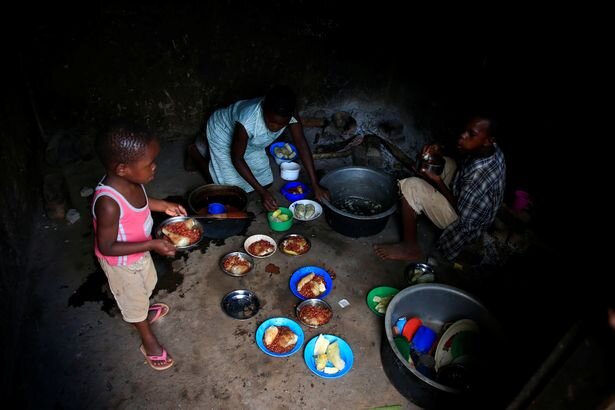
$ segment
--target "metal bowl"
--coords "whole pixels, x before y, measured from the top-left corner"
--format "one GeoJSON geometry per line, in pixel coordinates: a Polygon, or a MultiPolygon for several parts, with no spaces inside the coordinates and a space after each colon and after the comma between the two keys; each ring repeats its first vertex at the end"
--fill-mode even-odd
{"type": "Polygon", "coordinates": [[[246,253],[237,251],[238,252],[231,252],[223,256],[219,261],[219,265],[223,272],[231,276],[237,277],[241,277],[246,275],[253,270],[254,266],[254,261],[252,257],[246,253]],[[224,262],[227,258],[233,256],[237,256],[249,262],[250,267],[247,271],[239,274],[229,271],[224,268],[224,262]]]}
{"type": "Polygon", "coordinates": [[[223,297],[221,304],[222,310],[229,316],[235,319],[244,320],[248,319],[257,314],[260,309],[260,302],[256,295],[251,290],[234,290],[223,297]]]}
{"type": "Polygon", "coordinates": [[[443,159],[440,161],[428,161],[422,160],[418,161],[418,166],[416,167],[420,170],[426,171],[434,174],[439,175],[443,172],[445,164],[444,160],[443,159]]]}
{"type": "MultiPolygon", "coordinates": [[[[159,239],[165,239],[165,236],[162,232],[162,228],[169,224],[179,222],[185,221],[189,219],[194,219],[194,218],[187,216],[175,216],[167,219],[160,223],[155,232],[155,237],[159,239]]],[[[196,219],[195,229],[199,229],[201,233],[199,239],[195,242],[189,245],[185,246],[175,246],[176,250],[181,251],[185,251],[193,249],[197,247],[202,240],[204,235],[204,230],[203,225],[196,219]]]]}
{"type": "Polygon", "coordinates": [[[310,324],[302,320],[300,316],[300,311],[306,306],[319,306],[328,309],[331,313],[333,311],[330,305],[325,301],[321,299],[317,299],[307,299],[298,304],[295,311],[297,318],[299,322],[306,326],[313,328],[317,328],[329,323],[331,319],[327,322],[319,325],[310,324]]]}
{"type": "Polygon", "coordinates": [[[278,249],[279,247],[280,251],[287,255],[294,256],[298,256],[303,255],[310,251],[311,249],[311,242],[308,238],[303,235],[297,234],[287,234],[281,238],[278,244],[278,249]],[[307,244],[307,251],[306,249],[303,253],[297,254],[289,253],[284,249],[283,244],[285,240],[289,239],[292,238],[302,238],[306,240],[307,244]]]}
{"type": "Polygon", "coordinates": [[[409,285],[414,285],[424,283],[430,283],[435,281],[435,272],[434,267],[430,265],[425,263],[410,263],[405,270],[405,276],[406,280],[409,285]]]}

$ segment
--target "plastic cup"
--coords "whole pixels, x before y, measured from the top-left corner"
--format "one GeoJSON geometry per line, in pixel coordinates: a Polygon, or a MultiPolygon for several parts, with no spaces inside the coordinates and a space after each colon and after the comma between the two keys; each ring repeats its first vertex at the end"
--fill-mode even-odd
{"type": "Polygon", "coordinates": [[[528,192],[520,190],[515,191],[515,196],[512,208],[514,212],[521,212],[527,210],[527,209],[531,203],[531,198],[528,192]]]}
{"type": "Polygon", "coordinates": [[[412,339],[411,347],[420,354],[423,354],[429,351],[436,339],[437,335],[433,330],[425,326],[420,326],[412,339]]]}
{"type": "Polygon", "coordinates": [[[210,203],[208,206],[208,213],[211,214],[220,214],[225,212],[225,210],[226,210],[224,205],[220,203],[210,203]]]}
{"type": "Polygon", "coordinates": [[[280,175],[282,179],[289,181],[293,181],[297,179],[299,175],[300,169],[300,165],[295,162],[284,162],[280,164],[280,175]]]}

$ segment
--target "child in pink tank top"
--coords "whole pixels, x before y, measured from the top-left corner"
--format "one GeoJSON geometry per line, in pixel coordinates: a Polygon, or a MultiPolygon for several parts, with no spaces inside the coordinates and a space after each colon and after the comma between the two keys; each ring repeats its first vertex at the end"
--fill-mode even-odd
{"type": "Polygon", "coordinates": [[[151,238],[152,223],[151,211],[165,212],[169,216],[187,215],[182,205],[148,197],[143,186],[154,179],[156,167],[155,160],[160,151],[160,145],[152,135],[139,129],[120,125],[99,137],[96,142],[96,150],[106,170],[106,175],[97,186],[92,204],[93,222],[95,233],[95,253],[108,279],[110,288],[122,313],[124,320],[133,324],[139,333],[142,341],[140,350],[154,370],[165,370],[173,365],[173,359],[159,343],[151,329],[150,324],[168,313],[169,307],[163,303],[149,304],[149,299],[157,281],[157,274],[149,252],[154,251],[161,255],[171,256],[175,255],[175,248],[169,241],[151,238]]]}

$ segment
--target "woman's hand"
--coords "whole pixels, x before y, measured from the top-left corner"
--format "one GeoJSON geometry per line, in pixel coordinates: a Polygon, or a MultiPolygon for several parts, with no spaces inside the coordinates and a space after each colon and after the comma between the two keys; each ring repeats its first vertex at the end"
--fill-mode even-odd
{"type": "Polygon", "coordinates": [[[176,251],[175,246],[168,241],[164,239],[155,239],[151,241],[151,249],[157,253],[163,256],[174,256],[176,251]]]}
{"type": "Polygon", "coordinates": [[[170,216],[187,216],[187,213],[183,206],[179,204],[171,202],[165,201],[166,206],[164,210],[165,214],[166,214],[170,216]]]}
{"type": "Polygon", "coordinates": [[[315,184],[314,187],[314,191],[315,197],[317,200],[322,202],[324,200],[330,201],[330,195],[329,191],[325,188],[321,187],[319,184],[315,184]]]}
{"type": "Polygon", "coordinates": [[[264,189],[258,193],[261,195],[263,205],[266,210],[271,211],[275,211],[278,207],[278,206],[277,202],[273,196],[268,190],[264,189]]]}

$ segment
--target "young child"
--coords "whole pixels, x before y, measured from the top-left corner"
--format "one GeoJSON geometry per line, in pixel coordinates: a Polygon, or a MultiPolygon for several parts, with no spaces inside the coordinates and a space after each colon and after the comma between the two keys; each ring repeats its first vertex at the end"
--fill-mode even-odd
{"type": "Polygon", "coordinates": [[[154,179],[156,167],[155,160],[160,151],[160,145],[152,135],[137,128],[119,126],[111,129],[96,140],[96,150],[106,170],[106,175],[96,187],[92,207],[95,236],[95,253],[108,279],[110,287],[125,321],[133,324],[139,333],[142,341],[140,349],[152,368],[159,370],[167,369],[173,365],[173,359],[159,343],[149,325],[169,312],[168,306],[161,303],[149,305],[149,298],[157,281],[157,274],[149,251],[154,251],[161,255],[170,256],[175,255],[175,248],[170,242],[160,239],[152,239],[151,232],[153,222],[150,211],[164,212],[170,216],[187,215],[182,205],[148,197],[143,186],[154,179]]]}

